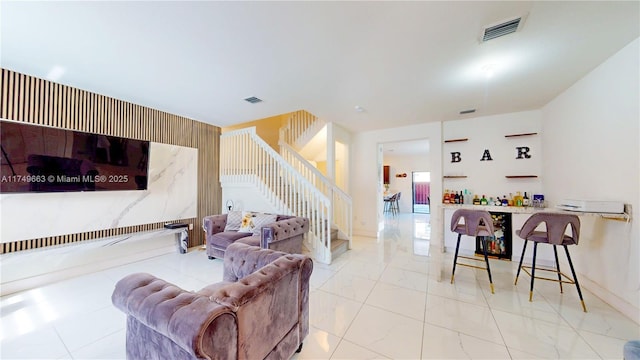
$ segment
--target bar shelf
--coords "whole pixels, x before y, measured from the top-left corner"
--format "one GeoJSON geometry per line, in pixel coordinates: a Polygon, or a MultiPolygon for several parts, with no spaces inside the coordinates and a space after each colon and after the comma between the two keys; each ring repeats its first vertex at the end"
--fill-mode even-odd
{"type": "Polygon", "coordinates": [[[527,178],[536,178],[539,176],[535,175],[506,175],[505,177],[509,179],[527,178]]]}
{"type": "Polygon", "coordinates": [[[534,133],[523,133],[513,134],[505,135],[505,138],[519,137],[524,136],[530,136],[539,134],[536,132],[532,132],[534,133]]]}
{"type": "Polygon", "coordinates": [[[463,175],[447,175],[443,176],[444,179],[448,179],[461,178],[467,178],[467,176],[463,175]]]}
{"type": "Polygon", "coordinates": [[[462,142],[468,141],[468,138],[460,138],[458,139],[452,139],[444,140],[444,143],[462,142]]]}

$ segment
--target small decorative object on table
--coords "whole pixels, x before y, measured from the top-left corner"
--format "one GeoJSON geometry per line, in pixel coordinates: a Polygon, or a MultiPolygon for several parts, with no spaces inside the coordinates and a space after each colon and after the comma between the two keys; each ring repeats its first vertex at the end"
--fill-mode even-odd
{"type": "Polygon", "coordinates": [[[185,223],[169,223],[164,225],[165,228],[170,229],[181,229],[183,230],[176,234],[176,243],[177,249],[179,253],[183,254],[187,253],[188,245],[188,232],[187,230],[189,225],[185,223]]]}

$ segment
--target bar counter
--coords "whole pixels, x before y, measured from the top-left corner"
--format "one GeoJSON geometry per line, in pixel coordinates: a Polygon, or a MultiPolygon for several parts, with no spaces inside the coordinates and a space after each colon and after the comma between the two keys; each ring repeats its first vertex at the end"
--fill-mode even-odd
{"type": "MultiPolygon", "coordinates": [[[[515,233],[532,213],[545,212],[571,214],[581,217],[598,217],[604,220],[612,220],[626,222],[631,222],[630,212],[625,204],[625,213],[620,214],[616,213],[604,213],[571,211],[559,209],[551,207],[545,208],[505,206],[454,204],[437,204],[434,210],[439,212],[443,227],[441,236],[437,236],[432,243],[432,250],[431,255],[435,265],[438,270],[438,279],[442,279],[444,270],[451,264],[444,262],[445,253],[447,248],[455,249],[455,234],[450,231],[450,219],[454,211],[459,209],[482,210],[498,213],[508,213],[512,214],[512,240],[518,239],[515,233]]],[[[521,241],[512,241],[512,257],[515,253],[519,258],[522,247],[521,241]]],[[[544,251],[539,254],[539,258],[542,263],[552,261],[553,253],[544,251]]],[[[471,245],[472,241],[465,241],[463,246],[461,242],[461,252],[467,252],[467,255],[472,255],[471,245]]]]}
{"type": "Polygon", "coordinates": [[[629,221],[631,216],[626,212],[621,214],[613,213],[586,212],[576,211],[571,211],[554,208],[539,208],[528,206],[530,207],[503,206],[481,205],[453,204],[439,204],[443,210],[448,209],[456,210],[458,209],[485,210],[491,212],[500,212],[516,214],[531,214],[543,211],[544,212],[571,214],[579,216],[599,216],[606,219],[629,221]]]}

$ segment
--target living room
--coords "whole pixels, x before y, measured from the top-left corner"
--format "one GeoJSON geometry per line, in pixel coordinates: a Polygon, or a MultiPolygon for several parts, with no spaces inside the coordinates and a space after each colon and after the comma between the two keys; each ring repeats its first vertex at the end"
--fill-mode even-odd
{"type": "MultiPolygon", "coordinates": [[[[2,241],[4,254],[55,245],[162,228],[165,222],[185,222],[191,225],[188,258],[205,253],[195,250],[204,242],[200,222],[204,216],[223,212],[224,195],[218,181],[219,139],[223,124],[205,123],[203,112],[149,106],[151,99],[160,95],[164,76],[150,77],[138,81],[154,84],[158,91],[139,91],[137,96],[128,96],[97,71],[93,81],[71,83],[72,70],[57,81],[46,80],[48,67],[37,68],[3,30],[1,118],[10,120],[146,140],[179,148],[197,149],[197,161],[185,154],[193,166],[181,188],[192,190],[187,193],[176,193],[165,186],[150,190],[169,211],[156,213],[157,203],[137,193],[116,201],[110,196],[83,193],[2,195],[2,241]],[[131,203],[142,204],[142,212],[130,211],[131,203]],[[38,218],[37,226],[32,225],[34,215],[38,218]]],[[[426,138],[433,144],[442,144],[447,131],[457,121],[473,133],[497,119],[514,122],[531,120],[541,127],[541,186],[551,207],[566,197],[593,197],[621,200],[637,209],[640,205],[638,145],[638,56],[637,3],[615,3],[616,14],[637,27],[611,40],[603,33],[598,41],[615,43],[599,61],[582,70],[583,74],[544,102],[524,108],[503,107],[504,111],[488,114],[479,109],[477,115],[459,115],[446,121],[419,121],[414,123],[386,119],[390,126],[351,132],[349,192],[354,203],[353,218],[356,256],[361,261],[377,249],[378,226],[382,215],[381,157],[377,156],[380,144],[426,138]]],[[[579,272],[592,295],[593,302],[602,302],[632,321],[638,322],[640,295],[638,288],[640,230],[634,218],[629,222],[584,223],[582,242],[576,253],[576,262],[583,265],[579,272]]],[[[193,260],[193,265],[166,250],[163,259],[187,268],[190,274],[181,284],[190,288],[206,282],[206,271],[220,271],[219,262],[193,260]]],[[[314,335],[320,349],[323,335],[327,339],[328,359],[344,339],[336,358],[347,353],[347,345],[362,346],[354,332],[345,338],[346,328],[330,332],[317,319],[314,335]]],[[[442,146],[433,146],[429,156],[432,199],[441,199],[443,192],[443,164],[451,158],[442,146]]],[[[303,100],[294,98],[288,104],[279,104],[285,111],[243,109],[242,120],[253,120],[297,110],[303,100]]],[[[92,356],[78,351],[90,343],[73,344],[73,336],[63,335],[67,349],[53,356],[84,358],[92,356]]],[[[448,226],[435,208],[431,215],[432,239],[442,238],[448,226]]],[[[345,263],[339,262],[332,269],[318,265],[314,271],[318,288],[345,263]]],[[[149,255],[150,259],[128,259],[129,263],[146,264],[171,281],[172,275],[149,255]]],[[[620,357],[621,352],[596,352],[592,354],[565,352],[565,356],[620,357]]],[[[476,90],[492,90],[490,101],[497,101],[497,83],[480,82],[476,90]]],[[[620,341],[640,337],[637,327],[612,337],[620,341]]],[[[115,28],[112,33],[96,31],[105,45],[122,34],[115,28]]],[[[506,356],[553,356],[527,352],[516,347],[504,345],[515,350],[506,356]]],[[[535,5],[530,11],[529,26],[535,24],[536,16],[549,16],[535,5]]],[[[49,6],[34,4],[20,11],[53,12],[49,6]]],[[[592,339],[607,335],[577,328],[583,339],[592,339]]],[[[378,356],[398,358],[400,353],[373,348],[378,356]]],[[[36,321],[50,335],[56,335],[56,328],[45,321],[36,321]]],[[[358,112],[351,125],[356,129],[368,121],[358,112]]],[[[156,50],[163,47],[161,40],[139,45],[156,50]]],[[[3,4],[3,24],[13,9],[11,5],[3,4]]],[[[353,99],[346,96],[340,103],[351,111],[353,99]]],[[[13,331],[3,326],[3,347],[13,331]]],[[[150,161],[156,161],[163,150],[152,149],[150,161]]],[[[167,154],[157,166],[166,167],[171,156],[167,154]]],[[[121,3],[112,10],[117,14],[126,13],[121,3]]],[[[178,92],[188,91],[185,82],[178,82],[178,92]]],[[[106,308],[111,304],[101,303],[103,311],[102,315],[113,315],[106,308]]],[[[90,288],[104,295],[112,289],[90,288]]],[[[553,48],[550,53],[564,56],[560,48],[553,48]]],[[[71,325],[60,325],[57,331],[66,332],[71,325]]],[[[94,341],[122,330],[110,330],[94,341]]],[[[376,111],[373,103],[364,107],[371,113],[376,111]]],[[[497,22],[503,11],[493,9],[497,22]]],[[[111,275],[126,275],[121,270],[112,270],[111,275]]],[[[73,285],[86,286],[85,277],[73,285]]],[[[145,270],[134,265],[123,269],[145,270]]],[[[52,62],[59,58],[47,53],[52,62]]],[[[28,25],[38,30],[32,19],[28,25]]],[[[94,66],[107,65],[95,60],[94,66]]],[[[404,110],[398,110],[397,117],[401,118],[404,110]]],[[[434,289],[441,285],[428,282],[434,289]]],[[[367,308],[368,313],[375,313],[375,309],[367,308]]],[[[424,350],[419,356],[428,357],[424,350]]]]}

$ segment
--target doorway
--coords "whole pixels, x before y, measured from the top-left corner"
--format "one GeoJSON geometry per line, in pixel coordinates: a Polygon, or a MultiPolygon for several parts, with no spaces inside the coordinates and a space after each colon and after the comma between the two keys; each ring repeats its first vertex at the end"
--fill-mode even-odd
{"type": "Polygon", "coordinates": [[[412,199],[413,213],[419,213],[430,214],[430,172],[412,172],[412,192],[413,194],[412,199]]]}

